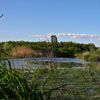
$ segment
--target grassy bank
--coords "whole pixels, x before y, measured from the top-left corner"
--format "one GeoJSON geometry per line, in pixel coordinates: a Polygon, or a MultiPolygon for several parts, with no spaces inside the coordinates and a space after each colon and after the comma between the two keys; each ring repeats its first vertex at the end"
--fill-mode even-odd
{"type": "Polygon", "coordinates": [[[72,67],[70,68],[67,64],[65,69],[65,65],[63,69],[49,68],[51,67],[45,68],[41,68],[32,70],[26,69],[19,70],[17,69],[12,69],[9,61],[8,60],[9,65],[7,67],[4,62],[0,62],[0,99],[7,100],[99,100],[100,98],[100,64],[93,64],[85,65],[84,68],[76,68],[72,67]]]}

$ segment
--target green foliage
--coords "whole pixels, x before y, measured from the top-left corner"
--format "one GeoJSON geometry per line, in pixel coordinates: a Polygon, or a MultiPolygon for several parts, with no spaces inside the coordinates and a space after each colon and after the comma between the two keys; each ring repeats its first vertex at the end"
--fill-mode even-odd
{"type": "MultiPolygon", "coordinates": [[[[72,66],[70,64],[64,65],[64,70],[63,67],[60,69],[52,69],[46,68],[30,70],[26,69],[18,69],[12,68],[11,64],[10,64],[9,60],[5,59],[5,60],[1,60],[0,65],[0,100],[95,100],[100,99],[100,95],[98,95],[100,92],[100,85],[99,87],[100,79],[100,69],[98,70],[99,67],[98,68],[94,69],[96,68],[94,67],[98,65],[97,64],[91,64],[83,66],[80,66],[84,68],[70,67],[68,66],[72,66]],[[6,61],[6,64],[5,62],[6,61]]],[[[100,63],[99,65],[98,66],[100,66],[100,63]]],[[[75,66],[77,65],[72,65],[75,66]]]]}
{"type": "Polygon", "coordinates": [[[97,55],[91,55],[88,57],[88,61],[90,61],[94,62],[98,61],[99,56],[97,55]]]}
{"type": "Polygon", "coordinates": [[[0,65],[0,100],[2,99],[6,100],[4,99],[11,100],[46,100],[50,99],[50,97],[53,91],[57,91],[58,90],[62,87],[64,86],[59,84],[57,85],[58,84],[53,84],[54,81],[55,83],[54,77],[57,76],[58,71],[54,70],[42,69],[37,69],[32,71],[25,69],[27,70],[21,70],[20,68],[20,70],[13,68],[12,67],[9,60],[5,59],[6,60],[1,60],[0,65]]]}
{"type": "Polygon", "coordinates": [[[85,60],[89,61],[96,62],[100,61],[100,49],[97,49],[97,50],[89,52],[84,55],[83,55],[85,60]]]}
{"type": "Polygon", "coordinates": [[[76,53],[77,54],[82,53],[87,51],[91,52],[89,51],[95,51],[96,49],[95,45],[93,44],[82,44],[70,42],[64,42],[56,43],[44,42],[46,41],[42,42],[32,42],[18,41],[14,42],[16,41],[9,41],[7,42],[1,42],[0,45],[0,51],[2,50],[7,53],[10,54],[12,49],[15,47],[22,46],[31,48],[33,50],[37,50],[37,52],[39,51],[43,54],[40,56],[47,56],[49,52],[51,53],[52,51],[53,56],[60,57],[74,57],[76,53]]]}

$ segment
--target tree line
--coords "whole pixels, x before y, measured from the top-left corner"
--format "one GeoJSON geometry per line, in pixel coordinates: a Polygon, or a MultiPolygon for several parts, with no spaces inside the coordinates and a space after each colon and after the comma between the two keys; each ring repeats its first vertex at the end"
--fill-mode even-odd
{"type": "MultiPolygon", "coordinates": [[[[2,52],[2,51],[8,54],[11,54],[11,51],[14,50],[16,51],[14,52],[18,52],[15,50],[17,50],[19,46],[20,50],[21,51],[26,50],[27,53],[28,51],[28,47],[32,54],[32,49],[35,53],[33,54],[37,53],[37,57],[38,56],[47,56],[48,54],[48,56],[52,55],[50,56],[61,57],[75,57],[75,55],[81,53],[85,52],[89,51],[87,52],[93,51],[97,49],[94,44],[90,43],[91,44],[86,44],[71,42],[60,42],[56,43],[46,42],[45,41],[41,42],[36,42],[20,41],[9,41],[5,42],[0,42],[0,52],[2,52]],[[23,47],[22,49],[20,48],[23,47]],[[27,51],[26,49],[27,47],[27,51]]],[[[36,56],[36,55],[32,55],[35,56],[36,56]]]]}

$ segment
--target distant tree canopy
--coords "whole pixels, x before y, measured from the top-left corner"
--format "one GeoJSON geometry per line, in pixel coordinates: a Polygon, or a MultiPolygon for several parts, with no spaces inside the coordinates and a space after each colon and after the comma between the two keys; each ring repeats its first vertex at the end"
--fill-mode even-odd
{"type": "Polygon", "coordinates": [[[38,51],[39,53],[39,57],[41,53],[41,56],[45,56],[49,55],[49,53],[53,55],[51,56],[62,57],[74,57],[75,55],[76,54],[86,52],[92,51],[96,50],[96,48],[94,44],[84,44],[69,42],[61,42],[55,43],[47,42],[43,41],[45,42],[32,42],[18,41],[14,42],[16,41],[10,41],[6,42],[0,42],[0,50],[2,50],[7,53],[10,54],[13,49],[17,47],[23,46],[25,47],[26,45],[27,49],[29,46],[29,48],[37,53],[36,55],[38,56],[38,51]]]}

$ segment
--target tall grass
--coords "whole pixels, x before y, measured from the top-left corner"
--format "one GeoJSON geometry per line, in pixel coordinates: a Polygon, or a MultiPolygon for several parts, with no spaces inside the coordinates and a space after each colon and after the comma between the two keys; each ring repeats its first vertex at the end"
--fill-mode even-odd
{"type": "Polygon", "coordinates": [[[46,50],[35,50],[27,46],[16,46],[18,47],[13,47],[10,51],[10,56],[13,57],[36,57],[40,56],[45,57],[43,56],[49,57],[53,57],[54,56],[52,51],[48,50],[50,51],[46,50]]]}
{"type": "Polygon", "coordinates": [[[12,48],[11,53],[12,56],[15,57],[24,57],[27,56],[25,57],[30,56],[33,54],[33,50],[31,48],[24,46],[20,46],[12,48]]]}
{"type": "Polygon", "coordinates": [[[5,100],[99,100],[100,98],[100,72],[97,68],[96,70],[95,67],[97,65],[87,65],[86,68],[82,69],[75,68],[69,68],[70,67],[66,66],[67,68],[65,69],[53,69],[43,68],[31,70],[25,69],[20,70],[13,68],[12,67],[9,60],[5,60],[8,62],[8,65],[3,61],[0,62],[0,99],[5,100]]]}
{"type": "Polygon", "coordinates": [[[46,84],[52,84],[54,80],[53,79],[53,78],[50,79],[51,75],[52,77],[56,75],[56,71],[55,70],[55,74],[53,70],[43,69],[37,69],[32,71],[28,70],[21,70],[13,69],[11,65],[9,60],[6,61],[8,61],[8,65],[2,61],[0,63],[0,99],[15,100],[45,100],[50,99],[50,94],[51,96],[52,91],[57,90],[58,90],[62,87],[64,86],[62,85],[58,86],[57,85],[55,89],[55,87],[51,87],[46,84]],[[48,88],[49,86],[50,88],[50,89],[48,88]]]}

